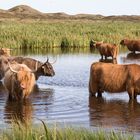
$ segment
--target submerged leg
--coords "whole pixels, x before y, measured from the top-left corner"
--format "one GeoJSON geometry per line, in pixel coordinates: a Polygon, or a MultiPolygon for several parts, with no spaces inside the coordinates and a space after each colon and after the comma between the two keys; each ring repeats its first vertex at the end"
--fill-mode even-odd
{"type": "Polygon", "coordinates": [[[97,97],[102,97],[102,91],[100,90],[98,90],[98,94],[97,97]]]}
{"type": "Polygon", "coordinates": [[[8,100],[13,100],[13,98],[11,94],[8,95],[8,100]]]}
{"type": "Polygon", "coordinates": [[[127,91],[129,95],[129,98],[130,100],[133,99],[131,100],[136,99],[137,95],[134,91],[134,88],[129,88],[127,91]]]}
{"type": "Polygon", "coordinates": [[[134,99],[138,98],[137,97],[137,93],[135,91],[134,93],[134,99]]]}
{"type": "Polygon", "coordinates": [[[96,91],[97,91],[95,87],[96,87],[95,84],[92,84],[93,83],[91,79],[89,83],[89,95],[90,97],[95,97],[96,94],[96,91]],[[95,86],[95,87],[94,87],[95,86]]]}
{"type": "Polygon", "coordinates": [[[103,55],[101,55],[101,60],[103,60],[103,55]]]}

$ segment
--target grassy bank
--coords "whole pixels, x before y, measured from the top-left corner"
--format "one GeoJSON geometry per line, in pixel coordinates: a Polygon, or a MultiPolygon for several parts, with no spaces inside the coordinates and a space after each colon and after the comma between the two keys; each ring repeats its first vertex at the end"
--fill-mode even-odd
{"type": "Polygon", "coordinates": [[[5,131],[7,130],[2,131],[4,132],[0,134],[0,139],[3,140],[132,140],[135,138],[131,135],[130,135],[120,132],[113,132],[115,131],[109,132],[107,134],[107,132],[100,130],[95,132],[90,130],[79,128],[59,128],[55,126],[50,128],[49,129],[43,121],[43,125],[41,126],[34,127],[30,126],[26,126],[26,127],[20,124],[18,125],[14,125],[12,129],[5,131]]]}
{"type": "Polygon", "coordinates": [[[4,21],[6,22],[2,21],[0,23],[0,47],[17,48],[41,48],[56,47],[61,46],[62,48],[65,47],[89,47],[89,44],[92,38],[96,40],[119,44],[120,40],[127,37],[130,38],[138,38],[140,35],[140,24],[136,22],[132,22],[112,21],[46,21],[30,22],[4,21]]]}

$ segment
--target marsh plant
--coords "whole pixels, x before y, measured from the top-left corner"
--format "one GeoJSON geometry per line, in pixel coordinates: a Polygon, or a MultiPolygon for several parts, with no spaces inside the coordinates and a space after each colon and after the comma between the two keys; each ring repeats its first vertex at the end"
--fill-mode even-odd
{"type": "Polygon", "coordinates": [[[131,38],[135,39],[139,37],[140,33],[140,25],[138,22],[134,22],[126,21],[125,22],[121,21],[93,21],[89,20],[85,21],[76,20],[70,21],[71,20],[57,21],[53,20],[51,21],[32,21],[28,22],[10,21],[1,21],[0,24],[0,47],[15,48],[24,48],[28,49],[37,48],[46,48],[63,47],[61,48],[68,47],[78,47],[82,48],[85,47],[85,48],[90,46],[91,39],[92,40],[102,41],[106,42],[118,44],[123,38],[131,38]]]}
{"type": "Polygon", "coordinates": [[[42,125],[38,126],[34,126],[27,124],[29,125],[24,125],[20,123],[13,124],[11,129],[5,130],[0,134],[0,139],[5,140],[133,140],[135,136],[121,132],[116,132],[112,131],[110,132],[106,132],[102,130],[95,131],[83,128],[79,128],[67,127],[66,126],[62,128],[59,127],[55,124],[54,126],[48,127],[42,120],[42,125]]]}

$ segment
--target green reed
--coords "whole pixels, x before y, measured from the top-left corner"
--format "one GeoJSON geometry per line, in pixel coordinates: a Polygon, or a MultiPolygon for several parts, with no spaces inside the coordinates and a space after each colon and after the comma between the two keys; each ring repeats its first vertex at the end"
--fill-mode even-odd
{"type": "Polygon", "coordinates": [[[85,21],[73,20],[55,21],[51,20],[53,21],[32,21],[28,22],[8,21],[1,21],[0,24],[0,47],[15,48],[25,48],[29,49],[36,48],[51,48],[58,47],[67,48],[71,47],[80,48],[85,48],[89,47],[91,39],[92,40],[93,39],[98,41],[102,41],[119,44],[120,40],[124,38],[139,38],[140,34],[140,25],[138,22],[134,22],[112,21],[85,21]]]}
{"type": "Polygon", "coordinates": [[[134,136],[127,133],[110,131],[111,132],[106,132],[102,130],[99,130],[95,131],[83,128],[80,128],[66,127],[61,128],[56,125],[49,127],[42,121],[42,124],[44,124],[39,126],[23,125],[19,123],[18,124],[14,124],[12,128],[7,130],[6,129],[1,132],[0,135],[0,139],[3,140],[133,140],[134,138],[134,136]]]}

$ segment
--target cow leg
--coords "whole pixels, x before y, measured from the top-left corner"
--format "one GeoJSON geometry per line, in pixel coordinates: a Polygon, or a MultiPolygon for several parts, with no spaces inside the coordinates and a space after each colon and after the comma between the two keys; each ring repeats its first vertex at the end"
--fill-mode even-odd
{"type": "Polygon", "coordinates": [[[95,97],[97,89],[95,88],[97,85],[95,85],[95,83],[94,83],[94,86],[93,86],[91,81],[89,82],[89,95],[90,97],[95,97]],[[95,87],[94,87],[95,86],[95,87]]]}
{"type": "Polygon", "coordinates": [[[101,55],[101,60],[103,60],[103,55],[101,55]]]}
{"type": "Polygon", "coordinates": [[[137,93],[135,91],[134,93],[134,99],[138,98],[137,97],[137,93]]]}
{"type": "Polygon", "coordinates": [[[99,91],[97,97],[102,97],[102,93],[100,92],[99,91]]]}
{"type": "Polygon", "coordinates": [[[102,91],[100,90],[98,90],[98,95],[96,96],[101,97],[102,97],[102,91]]]}
{"type": "Polygon", "coordinates": [[[107,60],[107,56],[105,56],[105,60],[107,60]]]}
{"type": "Polygon", "coordinates": [[[11,94],[8,95],[8,100],[13,100],[13,98],[11,94]]]}
{"type": "Polygon", "coordinates": [[[12,101],[16,99],[16,98],[13,94],[9,93],[8,98],[8,100],[12,101]]]}
{"type": "Polygon", "coordinates": [[[136,99],[136,95],[134,91],[134,88],[130,88],[126,91],[128,91],[130,101],[132,99],[136,99]]]}
{"type": "Polygon", "coordinates": [[[96,93],[96,92],[91,91],[90,87],[89,90],[89,97],[95,97],[96,93]]]}

